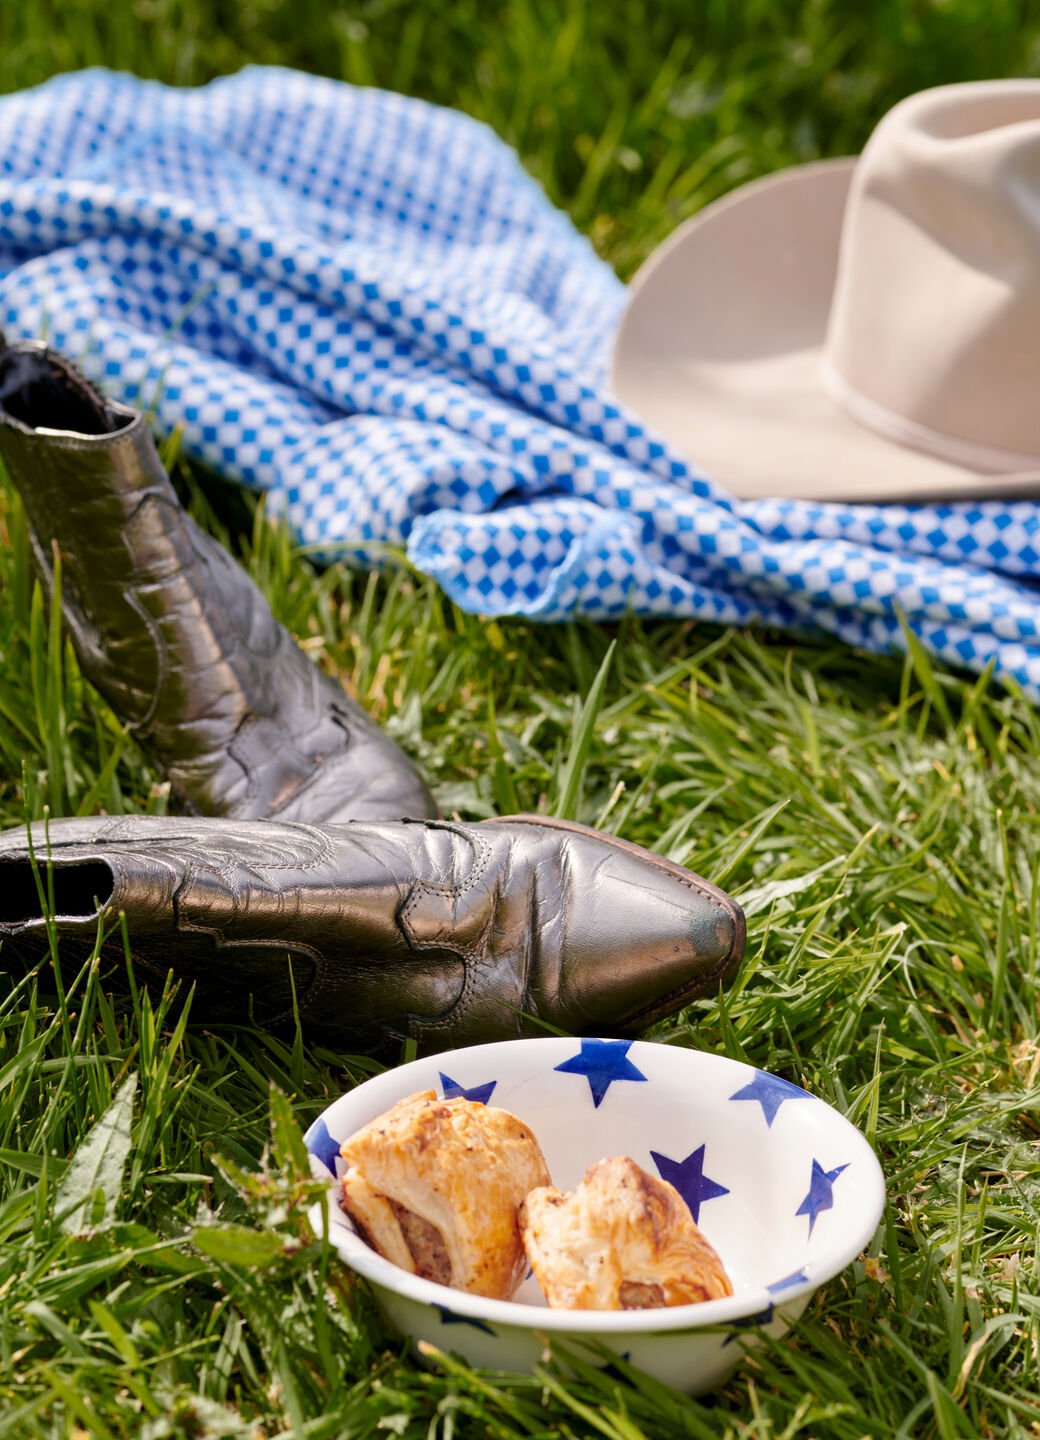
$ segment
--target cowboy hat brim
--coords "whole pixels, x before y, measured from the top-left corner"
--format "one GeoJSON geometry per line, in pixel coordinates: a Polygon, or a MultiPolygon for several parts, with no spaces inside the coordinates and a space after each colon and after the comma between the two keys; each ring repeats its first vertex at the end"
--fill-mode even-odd
{"type": "Polygon", "coordinates": [[[800,166],[749,184],[709,206],[677,230],[637,272],[615,341],[611,377],[616,396],[664,437],[700,471],[740,498],[783,497],[825,501],[867,502],[997,498],[1040,494],[1040,470],[991,475],[956,464],[889,438],[852,417],[826,387],[823,357],[846,203],[856,160],[841,159],[800,166]]]}

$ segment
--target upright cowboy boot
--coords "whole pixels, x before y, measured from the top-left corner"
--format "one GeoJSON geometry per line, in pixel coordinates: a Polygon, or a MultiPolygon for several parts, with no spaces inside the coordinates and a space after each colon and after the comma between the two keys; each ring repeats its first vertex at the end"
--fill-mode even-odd
{"type": "Polygon", "coordinates": [[[437,806],[410,761],[355,703],[298,648],[243,569],[185,513],[163,468],[142,414],[104,399],[67,361],[38,342],[24,342],[4,348],[0,340],[0,452],[25,507],[36,565],[45,584],[50,584],[54,546],[62,553],[62,610],[83,671],[132,730],[185,806],[196,814],[312,821],[433,816],[437,806]]]}
{"type": "Polygon", "coordinates": [[[745,943],[743,913],[734,901],[703,879],[634,845],[574,824],[523,816],[465,825],[434,821],[325,825],[141,816],[59,821],[0,833],[0,962],[7,968],[11,948],[38,956],[47,946],[45,913],[52,913],[62,957],[75,961],[89,954],[102,926],[108,952],[122,955],[118,916],[125,916],[134,970],[161,985],[169,971],[197,986],[192,1015],[273,1024],[293,1014],[293,991],[302,1024],[310,1034],[340,1049],[375,1049],[408,1035],[425,1051],[543,1032],[543,1025],[581,1034],[631,1034],[716,986],[737,966],[745,943]]]}

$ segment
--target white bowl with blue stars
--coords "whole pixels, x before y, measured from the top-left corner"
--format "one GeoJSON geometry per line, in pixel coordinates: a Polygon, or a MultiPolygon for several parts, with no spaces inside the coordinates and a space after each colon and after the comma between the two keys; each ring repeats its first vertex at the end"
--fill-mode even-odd
{"type": "MultiPolygon", "coordinates": [[[[474,1366],[527,1372],[555,1339],[583,1349],[591,1341],[600,1363],[611,1364],[608,1351],[689,1394],[707,1391],[725,1379],[761,1331],[778,1338],[797,1319],[814,1291],[859,1256],[874,1235],[884,1205],[884,1181],[878,1161],[864,1136],[835,1109],[786,1080],[723,1056],[648,1042],[594,1039],[543,1038],[505,1042],[456,1050],[401,1066],[364,1083],[328,1107],[306,1134],[315,1173],[329,1178],[328,1235],[343,1260],[370,1282],[391,1322],[405,1335],[457,1353],[474,1366]],[[590,1164],[607,1156],[626,1155],[676,1187],[724,1263],[734,1287],[732,1297],[679,1307],[610,1312],[550,1310],[530,1275],[511,1302],[476,1297],[412,1275],[378,1255],[359,1237],[338,1202],[337,1180],[347,1168],[338,1151],[343,1141],[400,1100],[425,1089],[505,1108],[530,1126],[542,1148],[555,1186],[571,1191],[590,1164]]],[[[324,1230],[321,1206],[311,1214],[317,1232],[324,1230]]]]}

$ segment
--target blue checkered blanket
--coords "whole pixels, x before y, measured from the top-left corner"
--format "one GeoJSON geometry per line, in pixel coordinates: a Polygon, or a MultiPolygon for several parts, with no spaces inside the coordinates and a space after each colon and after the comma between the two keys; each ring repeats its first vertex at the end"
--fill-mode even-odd
{"type": "Polygon", "coordinates": [[[1029,502],[886,507],[734,500],[686,464],[609,395],[604,363],[625,290],[490,130],[459,114],[410,99],[275,69],[252,69],[197,90],[179,90],[94,70],[0,99],[0,323],[10,337],[45,335],[114,396],[151,409],[161,430],[181,426],[187,453],[259,491],[316,553],[370,566],[399,545],[466,610],[553,619],[641,614],[819,629],[877,651],[905,645],[904,623],[936,657],[980,671],[989,664],[1040,700],[1039,507],[1029,502]]]}

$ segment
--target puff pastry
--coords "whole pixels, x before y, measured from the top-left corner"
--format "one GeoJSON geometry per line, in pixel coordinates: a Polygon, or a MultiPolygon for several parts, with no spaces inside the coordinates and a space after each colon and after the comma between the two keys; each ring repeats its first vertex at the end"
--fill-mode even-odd
{"type": "Polygon", "coordinates": [[[540,1148],[530,1129],[509,1112],[460,1097],[443,1100],[432,1089],[406,1098],[344,1142],[340,1152],[350,1165],[342,1180],[342,1204],[366,1241],[384,1257],[412,1273],[474,1294],[510,1299],[526,1273],[526,1261],[518,1227],[517,1208],[531,1189],[549,1184],[549,1174],[540,1148]]]}
{"type": "Polygon", "coordinates": [[[602,1310],[639,1309],[687,1304],[730,1295],[733,1288],[719,1258],[692,1219],[688,1207],[672,1185],[645,1172],[629,1156],[606,1158],[587,1168],[581,1186],[569,1194],[550,1187],[533,1190],[520,1208],[520,1229],[528,1258],[550,1308],[602,1310]]]}

